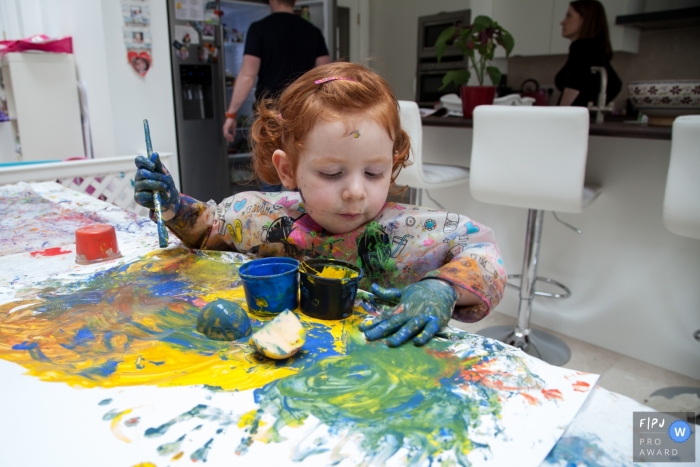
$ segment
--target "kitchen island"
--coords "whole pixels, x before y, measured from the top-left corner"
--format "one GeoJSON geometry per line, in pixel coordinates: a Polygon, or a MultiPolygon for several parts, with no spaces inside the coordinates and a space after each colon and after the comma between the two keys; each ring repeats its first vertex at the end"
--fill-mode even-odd
{"type": "MultiPolygon", "coordinates": [[[[591,124],[586,171],[586,183],[603,186],[602,194],[580,214],[558,214],[561,219],[583,230],[583,235],[578,235],[546,213],[538,275],[565,283],[573,292],[568,300],[534,299],[532,323],[694,378],[700,378],[700,369],[697,365],[700,345],[692,335],[700,326],[700,241],[675,235],[667,230],[663,223],[663,201],[671,147],[671,128],[608,122],[600,125],[591,124]]],[[[521,273],[528,210],[482,203],[472,198],[467,184],[439,190],[431,190],[429,194],[448,211],[464,214],[493,228],[499,241],[508,274],[521,273]]],[[[469,167],[473,132],[471,120],[449,117],[423,117],[423,161],[469,167]]],[[[518,291],[509,287],[497,311],[513,316],[517,315],[518,291]]],[[[424,205],[434,204],[425,195],[424,205]]]]}
{"type": "MultiPolygon", "coordinates": [[[[653,126],[633,120],[621,121],[623,120],[614,120],[612,121],[606,121],[600,124],[591,123],[589,133],[592,136],[607,136],[646,139],[671,140],[671,127],[659,126],[653,126]]],[[[473,128],[473,120],[456,117],[438,117],[430,116],[422,118],[423,126],[428,126],[458,128],[473,128]]]]}

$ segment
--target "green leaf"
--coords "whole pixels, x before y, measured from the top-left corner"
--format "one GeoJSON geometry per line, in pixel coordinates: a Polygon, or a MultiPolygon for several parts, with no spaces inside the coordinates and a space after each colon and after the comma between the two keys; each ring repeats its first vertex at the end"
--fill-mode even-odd
{"type": "Polygon", "coordinates": [[[473,32],[477,33],[482,31],[489,27],[491,27],[493,22],[488,16],[481,15],[476,17],[473,23],[472,28],[473,32]]]}
{"type": "Polygon", "coordinates": [[[501,77],[501,73],[499,69],[497,67],[491,66],[487,66],[486,70],[492,82],[495,86],[498,86],[500,82],[501,77]]]}
{"type": "Polygon", "coordinates": [[[455,31],[455,26],[451,26],[446,29],[442,31],[435,44],[438,61],[440,61],[450,42],[453,38],[455,31]]]}
{"type": "Polygon", "coordinates": [[[497,39],[498,43],[504,47],[506,51],[506,56],[509,56],[512,51],[514,47],[514,39],[510,33],[504,30],[503,30],[501,35],[497,39]]]}
{"type": "Polygon", "coordinates": [[[456,70],[447,72],[443,78],[443,84],[440,90],[441,90],[448,86],[452,82],[454,82],[456,86],[465,85],[469,80],[471,73],[467,70],[456,70]]]}

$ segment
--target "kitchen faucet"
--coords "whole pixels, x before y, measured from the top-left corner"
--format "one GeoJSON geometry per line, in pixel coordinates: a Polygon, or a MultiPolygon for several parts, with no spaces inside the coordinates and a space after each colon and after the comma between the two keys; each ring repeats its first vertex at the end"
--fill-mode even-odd
{"type": "Polygon", "coordinates": [[[600,73],[600,90],[598,96],[597,106],[593,106],[591,101],[588,104],[588,110],[597,112],[596,113],[595,123],[603,123],[604,119],[604,112],[612,112],[614,108],[613,104],[606,106],[607,71],[603,66],[591,66],[591,73],[600,73]]]}

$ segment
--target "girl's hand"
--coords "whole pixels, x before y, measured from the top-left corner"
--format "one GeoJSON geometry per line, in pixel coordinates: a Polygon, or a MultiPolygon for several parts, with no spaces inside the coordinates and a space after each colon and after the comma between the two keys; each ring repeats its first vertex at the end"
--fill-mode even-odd
{"type": "Polygon", "coordinates": [[[394,288],[383,288],[376,284],[372,285],[371,292],[383,300],[399,304],[379,317],[371,317],[360,325],[360,329],[370,341],[391,335],[387,340],[387,344],[391,347],[397,347],[413,337],[413,343],[418,346],[424,345],[449,322],[457,297],[456,293],[450,284],[438,279],[426,279],[409,286],[402,290],[394,288]]]}
{"type": "Polygon", "coordinates": [[[175,185],[172,177],[167,169],[161,162],[157,153],[153,153],[149,158],[142,156],[138,156],[135,160],[136,167],[138,168],[135,178],[134,191],[135,189],[134,199],[140,205],[150,209],[154,209],[153,192],[158,191],[161,195],[161,205],[163,210],[164,218],[168,220],[175,216],[180,206],[181,196],[175,185]]]}

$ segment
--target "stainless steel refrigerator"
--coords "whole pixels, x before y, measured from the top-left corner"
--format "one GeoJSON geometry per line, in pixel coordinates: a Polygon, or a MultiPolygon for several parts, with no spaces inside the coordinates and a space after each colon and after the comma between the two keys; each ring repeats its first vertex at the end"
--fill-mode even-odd
{"type": "MultiPolygon", "coordinates": [[[[251,181],[250,156],[247,141],[247,132],[252,119],[253,106],[255,88],[238,112],[239,125],[234,143],[230,144],[223,138],[222,129],[235,78],[241,68],[246,34],[251,23],[268,15],[271,11],[266,0],[246,0],[207,2],[168,0],[171,60],[179,160],[182,192],[204,201],[212,199],[218,201],[239,191],[258,189],[251,181]],[[201,16],[198,11],[183,12],[182,4],[200,4],[205,11],[201,16]],[[215,9],[222,13],[217,26],[207,23],[215,9]]],[[[336,0],[299,0],[294,10],[303,11],[305,16],[322,31],[332,59],[336,52],[336,0]]]]}

